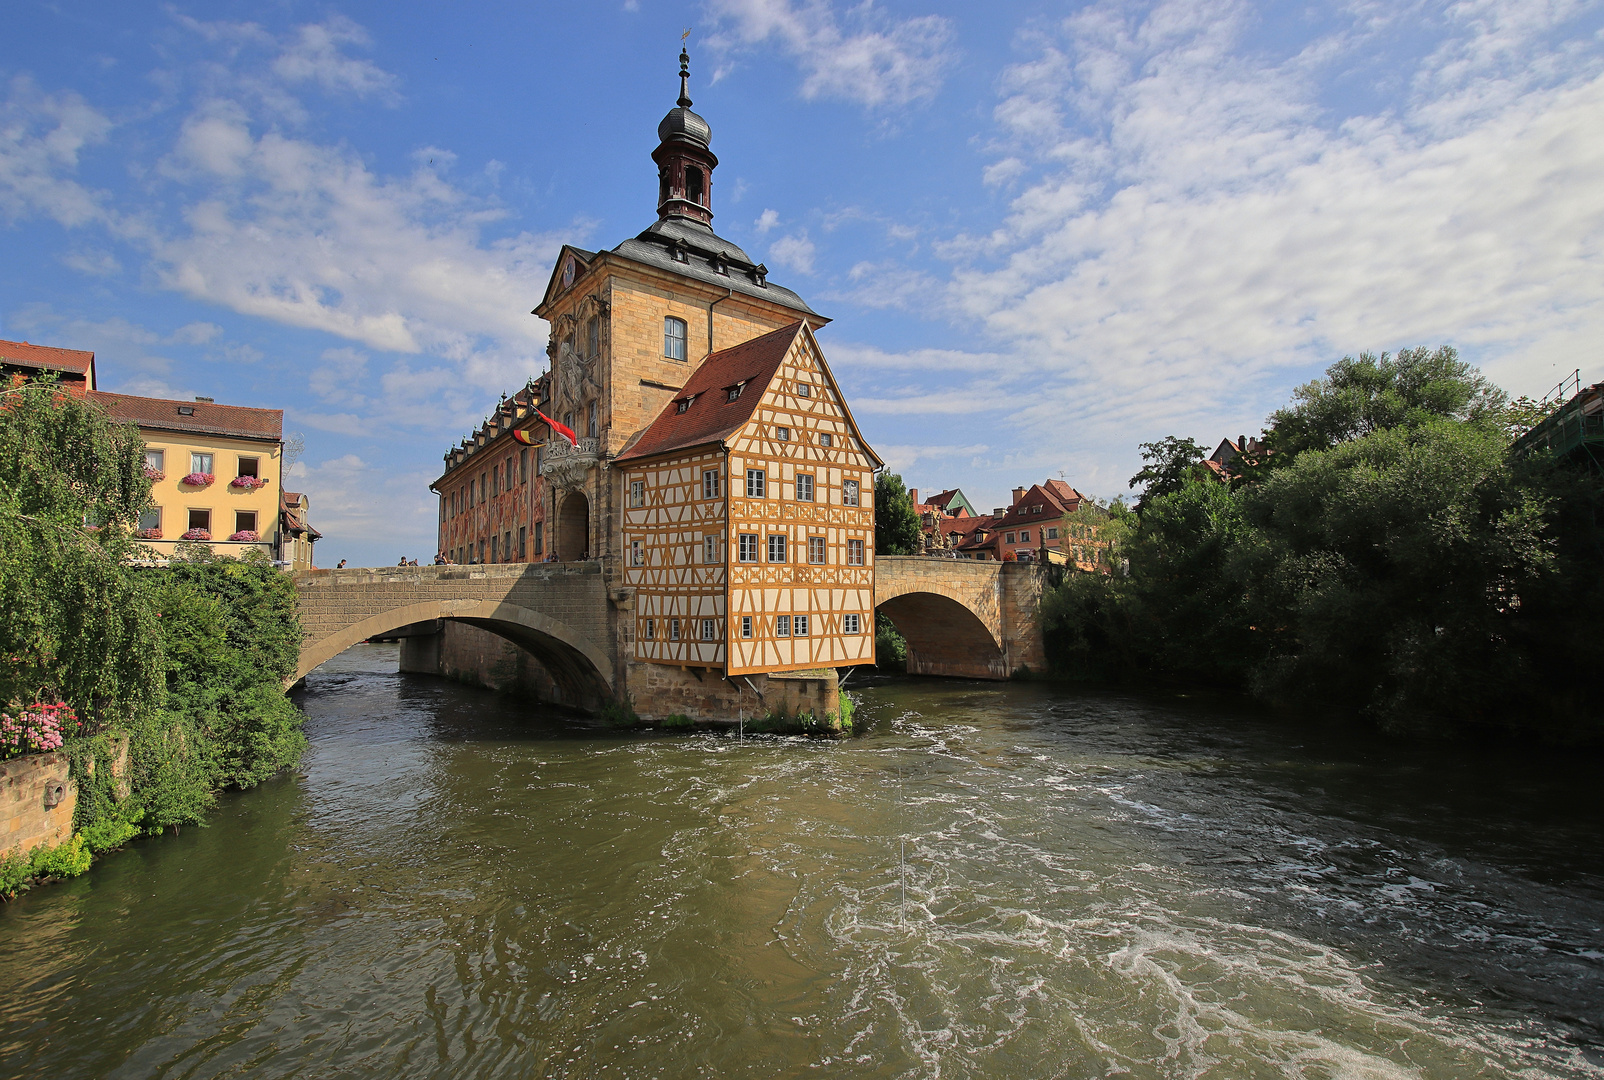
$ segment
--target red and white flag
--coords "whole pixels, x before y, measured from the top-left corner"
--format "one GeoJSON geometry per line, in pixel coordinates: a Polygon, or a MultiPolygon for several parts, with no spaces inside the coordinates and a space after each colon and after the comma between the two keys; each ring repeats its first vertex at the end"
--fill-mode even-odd
{"type": "Polygon", "coordinates": [[[551,430],[565,438],[573,447],[577,448],[577,437],[574,431],[568,427],[547,416],[536,408],[535,413],[547,423],[551,430]]]}

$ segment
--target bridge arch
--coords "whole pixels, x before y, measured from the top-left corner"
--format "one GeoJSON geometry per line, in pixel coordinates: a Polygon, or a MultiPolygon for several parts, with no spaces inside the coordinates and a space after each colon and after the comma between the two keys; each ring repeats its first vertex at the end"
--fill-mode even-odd
{"type": "Polygon", "coordinates": [[[875,602],[877,613],[887,616],[908,644],[908,673],[989,679],[1005,679],[1013,672],[1015,639],[1004,612],[1013,607],[1004,600],[1011,591],[1003,563],[914,556],[878,556],[875,561],[875,602]]]}
{"type": "Polygon", "coordinates": [[[613,695],[612,662],[607,652],[573,627],[539,611],[506,601],[444,598],[411,603],[360,619],[303,645],[295,681],[299,681],[318,666],[361,641],[416,623],[442,619],[464,622],[510,640],[535,656],[564,690],[567,701],[613,695]]]}

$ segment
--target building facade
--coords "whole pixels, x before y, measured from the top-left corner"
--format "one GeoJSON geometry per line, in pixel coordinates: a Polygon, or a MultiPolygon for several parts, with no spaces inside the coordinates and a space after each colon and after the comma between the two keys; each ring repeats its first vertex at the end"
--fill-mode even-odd
{"type": "MultiPolygon", "coordinates": [[[[286,548],[282,479],[283,461],[282,410],[220,405],[202,397],[190,402],[90,391],[88,397],[103,407],[111,419],[136,425],[145,443],[146,472],[152,481],[153,508],[142,515],[137,536],[156,558],[165,558],[181,540],[201,541],[230,556],[257,549],[277,562],[292,563],[295,552],[286,548]]],[[[307,567],[312,562],[309,546],[318,534],[302,531],[301,539],[309,548],[302,554],[307,567]]],[[[304,525],[305,497],[299,496],[297,510],[304,525]]]]}
{"type": "Polygon", "coordinates": [[[438,550],[448,562],[465,564],[539,562],[555,558],[546,531],[546,485],[540,474],[546,448],[544,440],[524,442],[537,409],[549,406],[549,377],[532,380],[510,397],[502,399],[491,418],[445,457],[446,471],[431,487],[439,496],[438,550]]]}

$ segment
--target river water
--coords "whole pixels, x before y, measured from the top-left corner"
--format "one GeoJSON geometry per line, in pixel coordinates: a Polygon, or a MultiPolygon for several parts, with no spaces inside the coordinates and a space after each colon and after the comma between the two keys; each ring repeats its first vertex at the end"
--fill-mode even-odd
{"type": "Polygon", "coordinates": [[[210,827],[136,843],[75,881],[30,892],[0,913],[0,1077],[154,1077],[1469,1077],[1604,1076],[1604,825],[1593,761],[1378,746],[1360,733],[1251,715],[1242,706],[1030,685],[859,678],[860,735],[841,741],[613,732],[432,678],[397,674],[394,646],[357,647],[312,675],[300,697],[312,746],[301,771],[224,800],[210,827]]]}

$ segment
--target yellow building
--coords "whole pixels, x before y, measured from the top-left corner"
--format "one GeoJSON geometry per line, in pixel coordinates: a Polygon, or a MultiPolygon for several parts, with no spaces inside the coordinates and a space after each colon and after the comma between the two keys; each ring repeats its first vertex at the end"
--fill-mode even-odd
{"type": "Polygon", "coordinates": [[[156,558],[169,556],[181,539],[208,542],[218,553],[235,556],[258,549],[280,563],[311,562],[309,544],[317,535],[308,536],[305,497],[298,494],[291,509],[282,486],[282,410],[219,405],[204,397],[187,402],[92,391],[89,396],[104,407],[112,419],[137,425],[146,444],[146,470],[152,479],[154,508],[142,516],[138,536],[156,558]],[[297,543],[308,546],[297,559],[297,543]]]}

